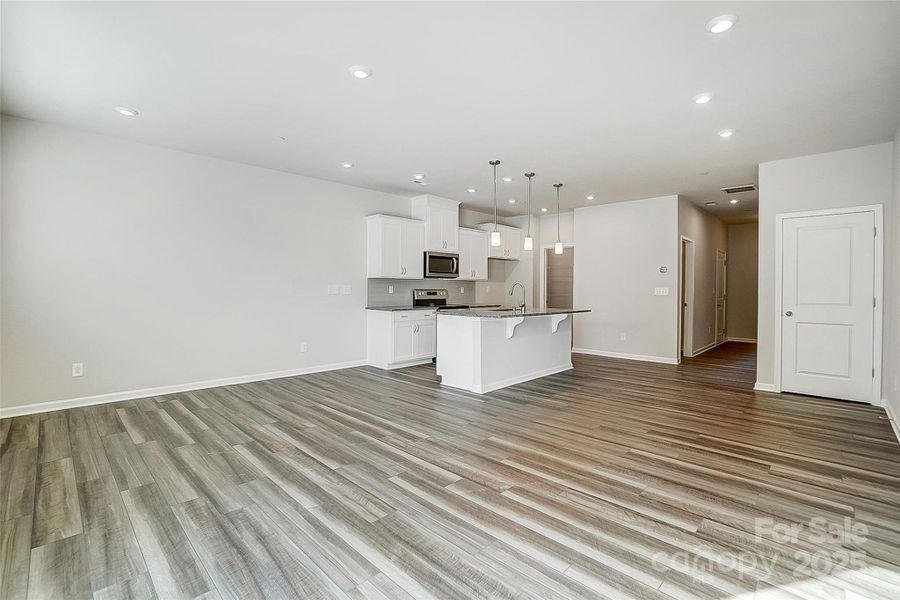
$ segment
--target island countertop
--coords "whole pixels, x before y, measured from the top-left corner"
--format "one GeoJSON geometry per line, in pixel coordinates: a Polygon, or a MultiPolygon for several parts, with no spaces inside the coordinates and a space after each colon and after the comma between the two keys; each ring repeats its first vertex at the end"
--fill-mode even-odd
{"type": "Polygon", "coordinates": [[[460,309],[442,310],[438,313],[442,316],[452,316],[474,318],[500,318],[534,317],[555,315],[584,313],[591,312],[591,309],[557,309],[553,308],[539,309],[528,309],[524,312],[514,309],[504,309],[500,310],[482,309],[474,308],[476,309],[460,309]]]}

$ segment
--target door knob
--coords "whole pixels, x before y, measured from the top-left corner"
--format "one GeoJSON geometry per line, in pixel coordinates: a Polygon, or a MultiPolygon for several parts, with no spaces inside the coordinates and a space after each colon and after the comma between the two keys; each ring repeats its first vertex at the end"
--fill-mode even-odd
{"type": "Polygon", "coordinates": [[[791,311],[786,311],[785,314],[787,317],[791,317],[793,314],[793,312],[791,311]]]}

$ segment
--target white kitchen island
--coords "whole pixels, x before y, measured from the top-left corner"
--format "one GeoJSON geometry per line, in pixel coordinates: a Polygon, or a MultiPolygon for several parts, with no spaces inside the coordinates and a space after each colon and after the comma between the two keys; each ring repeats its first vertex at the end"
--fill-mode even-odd
{"type": "Polygon", "coordinates": [[[437,316],[437,374],[442,377],[442,385],[468,390],[479,394],[571,369],[572,326],[573,315],[591,311],[575,309],[551,309],[526,311],[469,309],[440,311],[437,316]]]}

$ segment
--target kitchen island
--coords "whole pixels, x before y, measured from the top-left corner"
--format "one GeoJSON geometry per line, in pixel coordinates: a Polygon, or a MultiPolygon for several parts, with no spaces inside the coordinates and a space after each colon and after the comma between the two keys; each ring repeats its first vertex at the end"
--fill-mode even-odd
{"type": "Polygon", "coordinates": [[[442,377],[442,385],[463,389],[481,394],[526,381],[571,369],[572,323],[574,314],[591,312],[583,309],[505,310],[441,310],[437,316],[437,374],[442,377]]]}

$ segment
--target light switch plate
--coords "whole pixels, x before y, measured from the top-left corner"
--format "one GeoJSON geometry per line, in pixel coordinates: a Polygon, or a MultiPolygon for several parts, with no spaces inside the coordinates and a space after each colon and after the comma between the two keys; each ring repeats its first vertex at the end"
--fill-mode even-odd
{"type": "Polygon", "coordinates": [[[341,294],[344,295],[350,295],[351,293],[351,289],[352,289],[350,285],[342,285],[341,290],[341,294]]]}
{"type": "Polygon", "coordinates": [[[394,289],[393,285],[389,285],[388,288],[388,294],[392,294],[394,293],[394,289]]]}
{"type": "Polygon", "coordinates": [[[656,287],[658,288],[654,288],[654,295],[659,296],[665,296],[669,295],[669,288],[665,287],[656,287]]]}
{"type": "Polygon", "coordinates": [[[327,287],[327,291],[328,295],[336,295],[340,294],[339,285],[333,284],[329,284],[327,287]]]}

